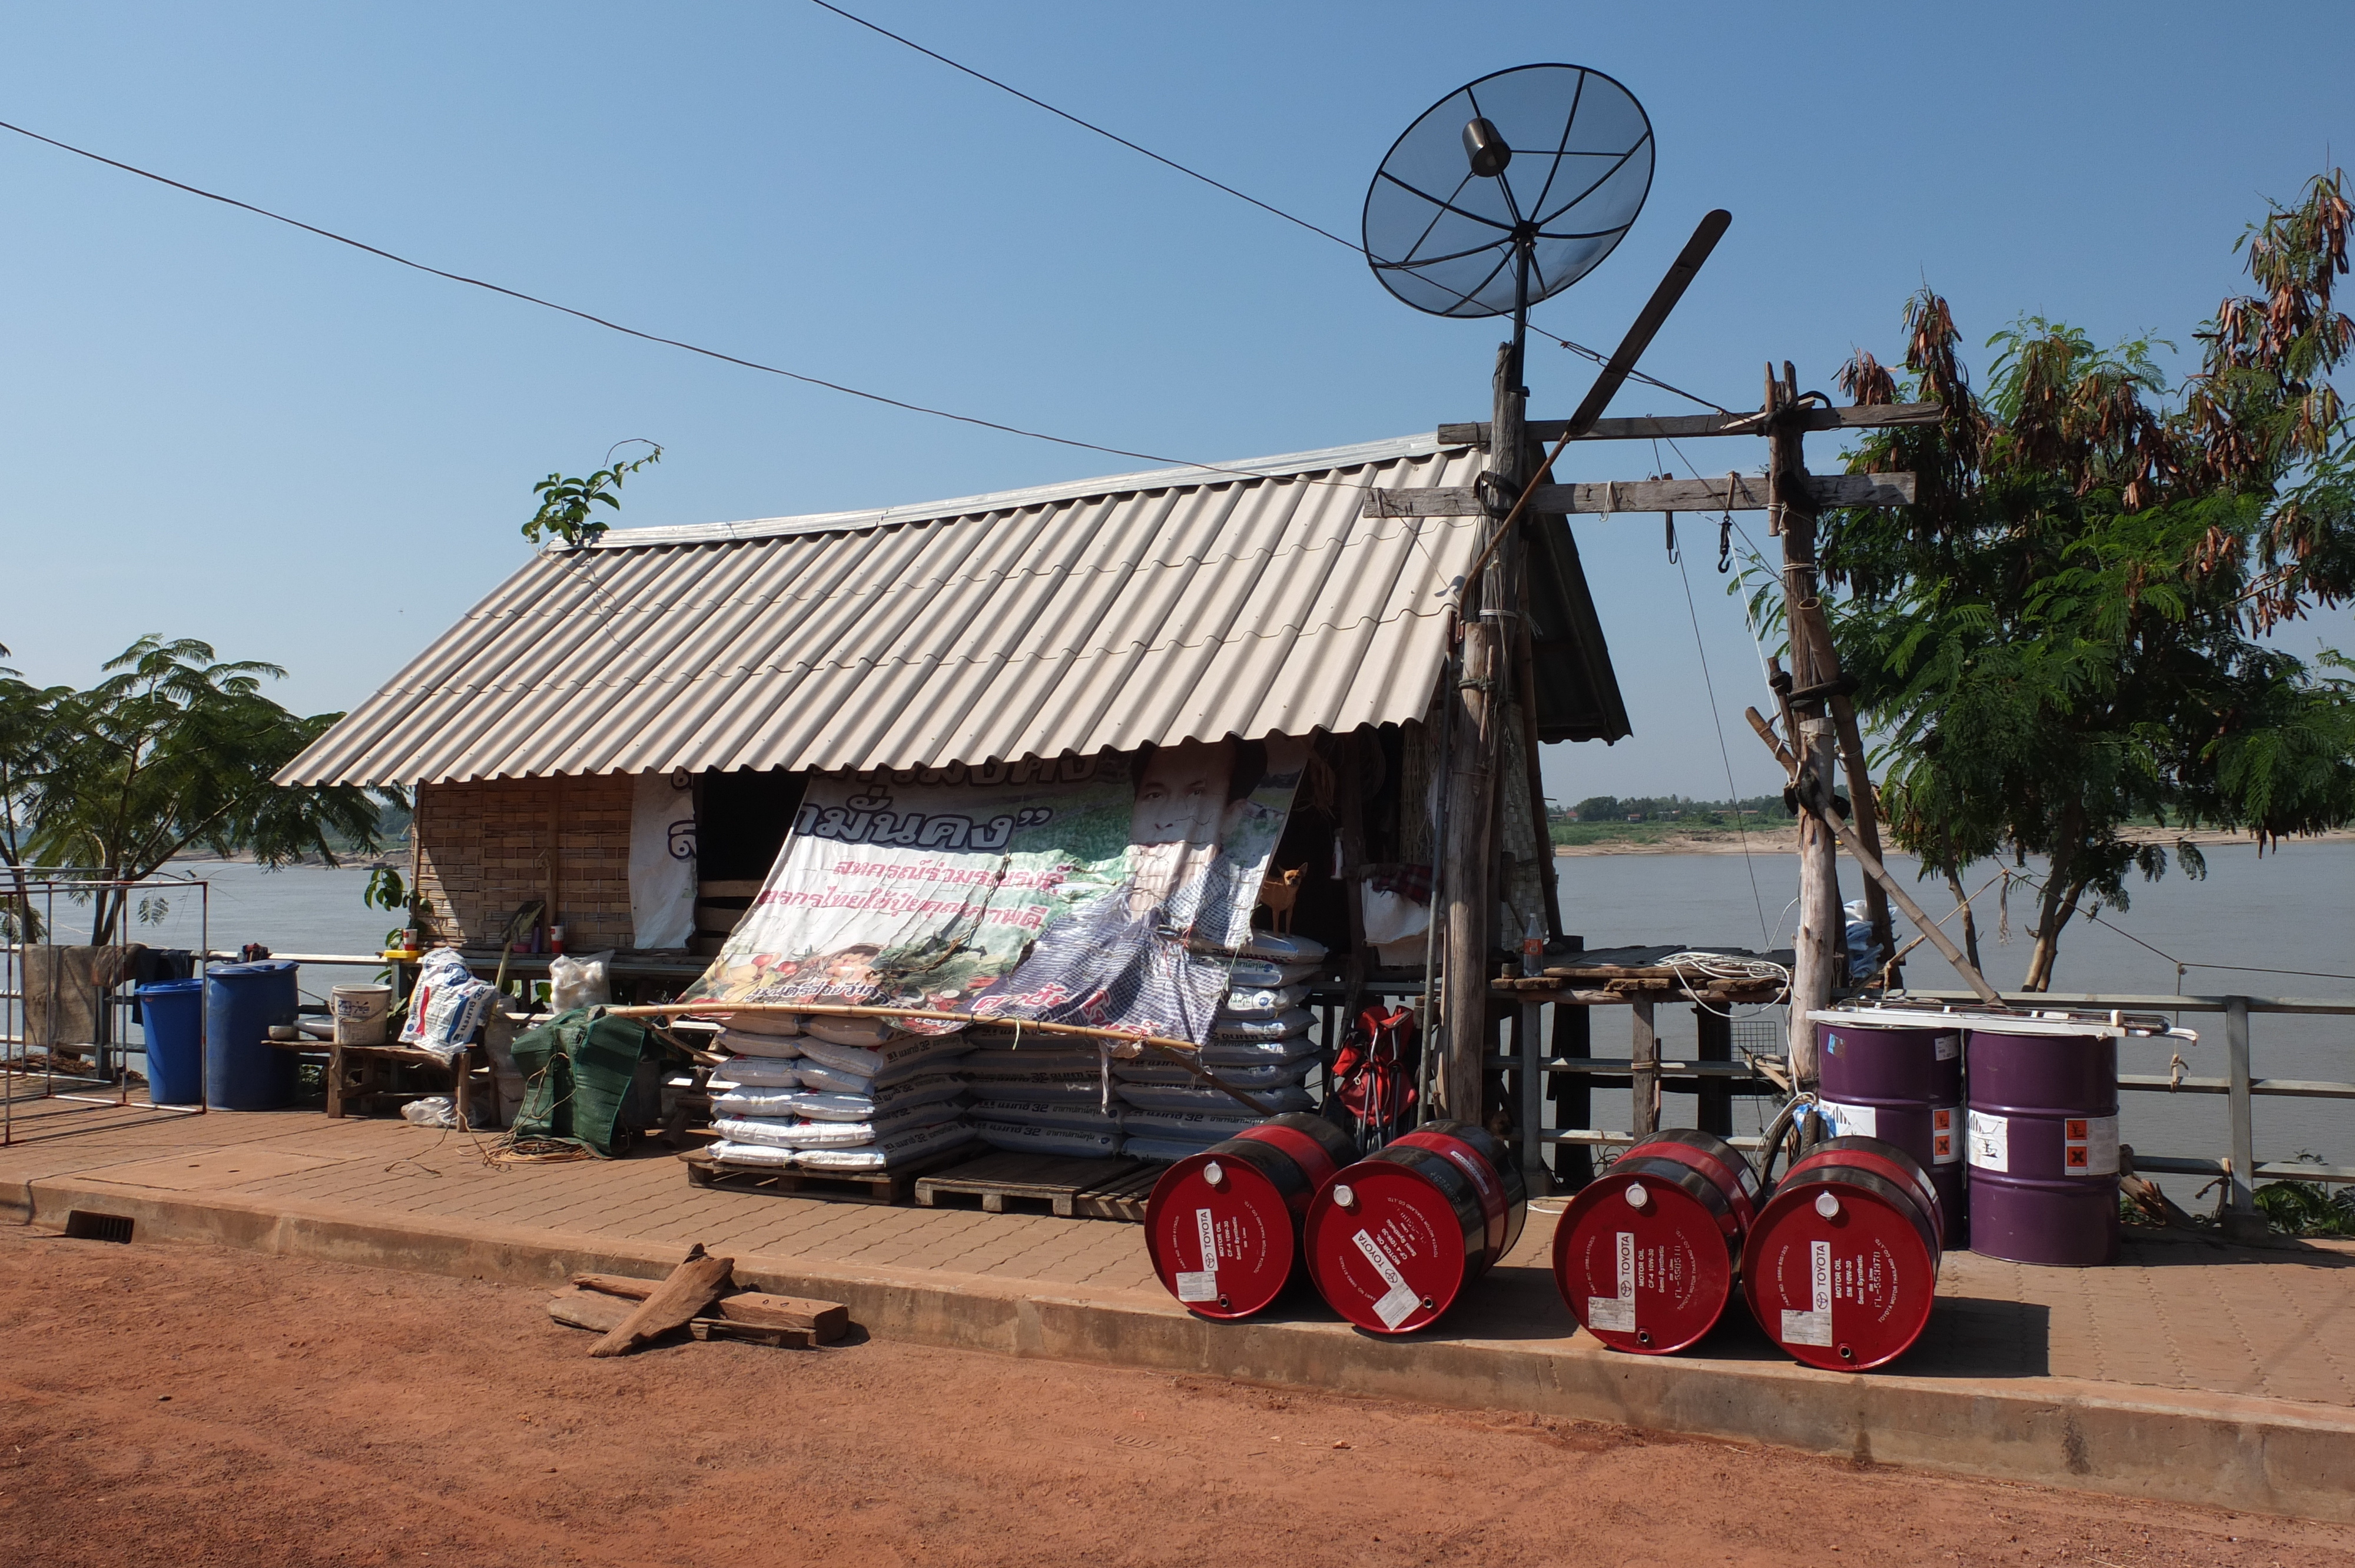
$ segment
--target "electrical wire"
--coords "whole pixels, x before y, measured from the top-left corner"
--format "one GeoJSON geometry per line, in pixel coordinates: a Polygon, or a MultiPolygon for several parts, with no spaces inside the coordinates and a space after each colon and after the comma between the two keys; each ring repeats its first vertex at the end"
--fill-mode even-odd
{"type": "MultiPolygon", "coordinates": [[[[905,400],[636,328],[586,311],[489,281],[442,269],[233,196],[208,190],[6,122],[0,122],[1,129],[152,182],[263,217],[426,274],[532,304],[637,339],[892,408],[1046,442],[1167,466],[1256,479],[1285,477],[1087,441],[905,400]]],[[[1339,484],[1345,482],[1308,481],[1312,483],[1339,484]]]]}
{"type": "MultiPolygon", "coordinates": [[[[811,0],[821,8],[1159,164],[1352,251],[1370,263],[1376,259],[1360,244],[1227,184],[1042,100],[826,0],[811,0]]],[[[1733,415],[1734,411],[1638,370],[1629,371],[1631,377],[1721,414],[1733,415]]],[[[1598,365],[1608,364],[1608,355],[1531,323],[1529,329],[1598,365]]],[[[1423,280],[1469,303],[1471,297],[1433,280],[1423,280]]]]}

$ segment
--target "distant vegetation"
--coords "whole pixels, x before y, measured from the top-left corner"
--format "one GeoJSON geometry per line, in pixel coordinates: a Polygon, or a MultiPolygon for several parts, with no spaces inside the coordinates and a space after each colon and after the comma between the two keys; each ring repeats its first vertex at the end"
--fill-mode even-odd
{"type": "Polygon", "coordinates": [[[1675,838],[1723,834],[1731,837],[1744,829],[1774,829],[1788,826],[1793,820],[1780,795],[1753,797],[1736,800],[1706,800],[1673,796],[1632,798],[1592,797],[1566,808],[1549,802],[1550,842],[1560,847],[1612,842],[1647,843],[1675,838]]]}

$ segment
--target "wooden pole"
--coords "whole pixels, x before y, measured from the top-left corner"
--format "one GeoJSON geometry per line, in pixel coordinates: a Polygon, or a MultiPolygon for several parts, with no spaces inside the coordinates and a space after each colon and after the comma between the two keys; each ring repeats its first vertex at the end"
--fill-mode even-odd
{"type": "MultiPolygon", "coordinates": [[[[1444,1048],[1437,1085],[1441,1110],[1449,1117],[1479,1123],[1489,1001],[1487,968],[1496,899],[1494,818],[1499,683],[1504,662],[1499,617],[1505,550],[1484,550],[1487,564],[1478,578],[1463,584],[1461,673],[1453,694],[1444,806],[1444,949],[1440,1012],[1444,1048]]],[[[1512,346],[1500,346],[1496,372],[1490,466],[1497,493],[1517,496],[1521,487],[1523,394],[1512,346]]]]}
{"type": "MultiPolygon", "coordinates": [[[[1878,806],[1871,783],[1859,726],[1852,702],[1846,694],[1835,694],[1830,702],[1831,716],[1835,724],[1841,767],[1849,784],[1855,835],[1876,860],[1884,859],[1878,822],[1878,806]]],[[[1883,955],[1894,954],[1895,948],[1889,903],[1884,890],[1877,881],[1868,878],[1863,892],[1875,940],[1883,955]]]]}
{"type": "Polygon", "coordinates": [[[1655,1016],[1655,1001],[1652,993],[1637,993],[1629,997],[1632,1019],[1631,1034],[1631,1132],[1639,1139],[1648,1138],[1658,1130],[1659,1094],[1658,1044],[1655,1016]]]}
{"type": "MultiPolygon", "coordinates": [[[[1769,492],[1774,500],[1774,528],[1782,537],[1784,592],[1795,691],[1791,702],[1797,726],[1791,743],[1804,775],[1810,769],[1827,790],[1833,774],[1836,740],[1822,692],[1838,679],[1838,661],[1823,630],[1817,590],[1816,516],[1804,503],[1806,477],[1796,377],[1786,361],[1785,377],[1778,381],[1770,365],[1765,375],[1766,406],[1770,412],[1769,492]]],[[[1800,824],[1800,920],[1796,938],[1788,1028],[1789,1059],[1795,1085],[1811,1085],[1817,1078],[1815,1027],[1806,1014],[1828,1006],[1838,977],[1844,927],[1839,909],[1836,842],[1803,789],[1800,824]]]]}

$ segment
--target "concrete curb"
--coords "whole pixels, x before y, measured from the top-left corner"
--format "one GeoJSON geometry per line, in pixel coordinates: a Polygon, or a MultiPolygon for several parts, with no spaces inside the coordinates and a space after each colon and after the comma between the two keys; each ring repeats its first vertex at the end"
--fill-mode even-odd
{"type": "MultiPolygon", "coordinates": [[[[1234,1379],[1261,1384],[1617,1424],[1983,1478],[2355,1523],[2355,1413],[2307,1404],[2050,1378],[1982,1381],[1826,1372],[1783,1362],[1614,1355],[1581,1338],[1376,1340],[1335,1321],[1206,1322],[1157,1298],[928,1271],[810,1265],[795,1258],[739,1255],[738,1274],[762,1288],[843,1301],[874,1336],[961,1349],[1234,1379]]],[[[332,1206],[160,1192],[81,1176],[29,1182],[29,1222],[59,1228],[76,1208],[132,1218],[140,1239],[204,1242],[272,1254],[528,1285],[559,1285],[576,1270],[658,1276],[677,1260],[676,1247],[624,1245],[561,1233],[416,1217],[377,1223],[332,1206]]]]}

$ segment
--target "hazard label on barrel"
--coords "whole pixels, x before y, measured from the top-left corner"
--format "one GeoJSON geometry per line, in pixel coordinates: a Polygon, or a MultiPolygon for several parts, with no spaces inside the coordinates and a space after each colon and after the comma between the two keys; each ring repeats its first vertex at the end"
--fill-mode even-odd
{"type": "Polygon", "coordinates": [[[2063,1124],[2063,1173],[2073,1176],[2107,1176],[2116,1174],[2119,1167],[2117,1118],[2110,1117],[2065,1118],[2063,1124]]]}
{"type": "Polygon", "coordinates": [[[1589,1329],[1631,1333],[1636,1330],[1636,1238],[1632,1232],[1616,1233],[1616,1298],[1589,1297],[1587,1303],[1589,1329]]]}
{"type": "Polygon", "coordinates": [[[1931,1116],[1932,1152],[1934,1164],[1947,1164],[1958,1162],[1963,1157],[1962,1140],[1957,1124],[1960,1118],[1958,1107],[1932,1107],[1931,1116]]]}
{"type": "Polygon", "coordinates": [[[1396,1329],[1415,1308],[1421,1300],[1409,1285],[1386,1250],[1367,1230],[1359,1229],[1352,1240],[1390,1289],[1373,1303],[1372,1310],[1387,1328],[1396,1329]]]}

